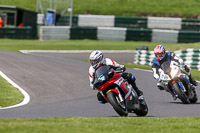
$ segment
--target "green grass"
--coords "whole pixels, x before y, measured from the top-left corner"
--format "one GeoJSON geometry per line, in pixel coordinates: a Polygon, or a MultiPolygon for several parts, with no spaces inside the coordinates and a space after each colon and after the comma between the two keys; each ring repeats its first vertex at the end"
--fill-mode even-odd
{"type": "MultiPolygon", "coordinates": [[[[90,40],[76,40],[56,41],[49,41],[29,40],[25,40],[5,39],[0,39],[1,43],[0,44],[0,50],[12,51],[16,51],[16,52],[23,49],[30,50],[77,50],[93,50],[97,49],[102,50],[136,50],[136,48],[141,46],[144,45],[148,46],[149,48],[149,50],[153,50],[155,46],[159,44],[160,43],[146,42],[126,41],[110,41],[90,40]]],[[[200,49],[200,43],[162,43],[166,50],[172,51],[182,49],[192,48],[196,48],[200,49]]]]}
{"type": "Polygon", "coordinates": [[[19,103],[23,100],[24,96],[22,94],[18,89],[14,87],[1,77],[0,78],[0,107],[5,107],[13,105],[19,103]]]}
{"type": "MultiPolygon", "coordinates": [[[[152,1],[146,0],[74,0],[74,7],[73,5],[74,10],[73,14],[89,14],[106,15],[127,16],[163,16],[183,17],[192,18],[190,17],[196,18],[199,16],[200,12],[200,0],[150,0],[152,1]]],[[[0,0],[0,4],[5,5],[15,5],[19,7],[35,11],[36,7],[36,1],[38,0],[0,0]]],[[[59,11],[59,8],[64,9],[62,4],[58,4],[57,7],[57,11],[59,11]]],[[[50,5],[47,2],[46,5],[50,5]]],[[[45,7],[44,2],[43,5],[45,7]]]]}
{"type": "Polygon", "coordinates": [[[78,14],[88,13],[89,14],[104,14],[108,15],[125,16],[173,16],[180,17],[178,16],[191,17],[197,17],[200,13],[200,1],[198,0],[172,0],[174,1],[168,0],[150,0],[152,1],[146,0],[80,0],[74,0],[74,12],[78,14]]]}
{"type": "Polygon", "coordinates": [[[51,118],[29,119],[0,119],[0,132],[5,133],[95,133],[133,133],[167,133],[165,132],[174,133],[195,133],[199,132],[200,128],[200,118],[191,117],[179,118],[172,117],[166,118],[131,117],[106,117],[108,118],[102,117],[103,118],[95,117],[88,118],[82,117],[76,117],[70,118],[72,117],[64,118],[57,117],[55,118],[51,118]]]}

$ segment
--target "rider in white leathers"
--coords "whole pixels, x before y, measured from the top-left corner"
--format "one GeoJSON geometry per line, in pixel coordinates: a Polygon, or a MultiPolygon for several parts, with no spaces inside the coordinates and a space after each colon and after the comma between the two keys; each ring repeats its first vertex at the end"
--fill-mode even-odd
{"type": "MultiPolygon", "coordinates": [[[[121,74],[124,79],[128,79],[127,80],[133,87],[138,95],[140,100],[143,100],[143,92],[137,88],[139,87],[136,86],[135,79],[136,81],[135,76],[130,73],[126,73],[124,72],[126,69],[124,65],[121,65],[116,62],[113,60],[109,58],[104,58],[103,53],[100,51],[93,51],[90,55],[89,57],[91,66],[89,68],[89,74],[90,86],[94,91],[95,89],[93,85],[94,78],[94,74],[96,69],[103,65],[107,65],[112,66],[115,68],[121,68],[122,72],[122,74],[121,74]]],[[[106,101],[99,91],[97,94],[97,99],[98,99],[100,103],[106,103],[106,101]]]]}

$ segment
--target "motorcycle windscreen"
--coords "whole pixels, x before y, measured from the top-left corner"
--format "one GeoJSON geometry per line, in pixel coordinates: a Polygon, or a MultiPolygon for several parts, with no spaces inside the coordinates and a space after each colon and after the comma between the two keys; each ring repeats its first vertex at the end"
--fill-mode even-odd
{"type": "Polygon", "coordinates": [[[109,71],[110,71],[110,67],[108,66],[103,66],[99,68],[95,71],[95,78],[94,83],[93,83],[95,87],[99,87],[99,86],[103,85],[108,77],[109,71]]]}
{"type": "Polygon", "coordinates": [[[165,74],[169,74],[171,70],[170,63],[172,62],[168,61],[166,61],[162,63],[161,68],[164,72],[165,74]]]}

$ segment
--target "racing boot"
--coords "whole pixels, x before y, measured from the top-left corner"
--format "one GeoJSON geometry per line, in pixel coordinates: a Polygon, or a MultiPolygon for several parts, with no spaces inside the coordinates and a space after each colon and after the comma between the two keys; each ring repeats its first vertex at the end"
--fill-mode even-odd
{"type": "Polygon", "coordinates": [[[198,86],[198,85],[197,81],[192,78],[190,73],[189,79],[191,84],[195,85],[193,86],[198,86]]]}
{"type": "Polygon", "coordinates": [[[137,87],[135,82],[131,82],[131,84],[134,89],[138,95],[140,97],[138,99],[141,101],[145,100],[144,99],[143,92],[142,91],[137,88],[139,87],[137,87]]]}
{"type": "Polygon", "coordinates": [[[164,90],[163,84],[160,82],[159,83],[158,81],[157,86],[159,90],[164,90]]]}
{"type": "Polygon", "coordinates": [[[106,99],[104,98],[100,92],[97,93],[97,98],[99,102],[99,103],[103,104],[107,103],[106,99]]]}

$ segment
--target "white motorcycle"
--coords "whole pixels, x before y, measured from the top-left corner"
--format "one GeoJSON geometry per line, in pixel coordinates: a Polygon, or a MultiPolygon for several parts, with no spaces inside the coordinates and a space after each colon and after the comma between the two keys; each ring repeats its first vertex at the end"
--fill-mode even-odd
{"type": "Polygon", "coordinates": [[[172,94],[177,98],[179,98],[184,104],[195,103],[197,102],[198,98],[198,97],[195,90],[194,86],[190,83],[188,75],[180,67],[176,62],[172,61],[166,61],[161,65],[161,69],[159,69],[160,77],[160,79],[163,85],[164,90],[171,93],[172,94]]]}

